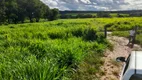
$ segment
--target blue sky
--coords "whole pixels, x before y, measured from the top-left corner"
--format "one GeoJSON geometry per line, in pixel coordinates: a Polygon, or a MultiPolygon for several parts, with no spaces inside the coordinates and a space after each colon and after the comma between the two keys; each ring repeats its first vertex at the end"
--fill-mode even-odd
{"type": "Polygon", "coordinates": [[[93,11],[99,11],[97,10],[101,11],[99,10],[107,11],[112,10],[110,11],[123,10],[131,10],[142,9],[142,0],[40,0],[42,1],[46,4],[51,8],[58,8],[58,9],[63,11],[64,10],[79,10],[88,11],[86,10],[93,11]]]}

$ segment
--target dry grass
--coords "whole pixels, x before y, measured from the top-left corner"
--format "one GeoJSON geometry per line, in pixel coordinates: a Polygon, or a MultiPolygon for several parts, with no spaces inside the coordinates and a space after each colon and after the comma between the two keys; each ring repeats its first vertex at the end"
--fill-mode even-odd
{"type": "Polygon", "coordinates": [[[117,67],[119,67],[121,64],[114,59],[110,60],[110,63],[113,63],[111,64],[117,67]]]}
{"type": "Polygon", "coordinates": [[[119,70],[118,69],[114,69],[113,73],[112,71],[113,75],[118,76],[119,76],[119,70]]]}

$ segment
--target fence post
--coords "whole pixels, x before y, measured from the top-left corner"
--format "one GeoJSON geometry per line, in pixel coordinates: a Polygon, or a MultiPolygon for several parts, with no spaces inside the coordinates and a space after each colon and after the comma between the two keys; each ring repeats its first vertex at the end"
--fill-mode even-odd
{"type": "Polygon", "coordinates": [[[106,39],[107,37],[107,27],[105,25],[104,30],[104,35],[106,39]]]}
{"type": "Polygon", "coordinates": [[[136,26],[135,29],[135,33],[134,38],[132,42],[132,46],[133,48],[136,38],[136,37],[138,26],[136,26]]]}

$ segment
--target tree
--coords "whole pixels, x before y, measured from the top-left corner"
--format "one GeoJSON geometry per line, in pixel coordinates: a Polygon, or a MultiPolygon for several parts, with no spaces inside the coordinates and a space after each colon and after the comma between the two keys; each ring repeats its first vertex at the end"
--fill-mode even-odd
{"type": "Polygon", "coordinates": [[[28,18],[29,16],[30,22],[33,22],[33,18],[35,18],[37,23],[38,21],[39,23],[40,18],[44,16],[46,12],[47,9],[49,9],[48,6],[41,2],[42,1],[36,0],[29,0],[31,1],[27,0],[26,1],[27,5],[26,6],[26,10],[28,18]]]}
{"type": "Polygon", "coordinates": [[[24,21],[26,17],[26,11],[25,7],[26,5],[26,1],[24,0],[17,0],[18,7],[18,11],[17,15],[18,17],[18,21],[24,23],[24,21]]]}
{"type": "Polygon", "coordinates": [[[49,7],[43,3],[41,2],[37,2],[39,3],[36,3],[35,9],[36,7],[34,17],[36,20],[36,22],[39,22],[40,18],[44,18],[44,17],[46,13],[46,9],[48,13],[49,9],[49,7]]]}
{"type": "Polygon", "coordinates": [[[18,21],[18,15],[17,17],[18,10],[18,6],[16,0],[5,0],[6,10],[5,9],[6,15],[6,17],[8,21],[8,23],[14,23],[12,22],[17,23],[18,21]]]}
{"type": "Polygon", "coordinates": [[[5,8],[5,0],[0,0],[0,24],[4,23],[6,21],[5,8]]]}
{"type": "Polygon", "coordinates": [[[53,9],[51,9],[49,13],[48,20],[51,21],[55,20],[59,18],[59,10],[55,8],[53,9]]]}
{"type": "Polygon", "coordinates": [[[30,22],[33,22],[33,18],[35,11],[35,4],[34,0],[27,0],[25,1],[27,5],[25,7],[26,11],[26,15],[30,20],[30,22]]]}
{"type": "Polygon", "coordinates": [[[59,11],[57,10],[59,9],[54,9],[50,10],[50,8],[42,2],[39,0],[0,0],[0,24],[5,23],[3,22],[13,23],[17,23],[19,22],[24,23],[25,18],[29,18],[30,22],[33,22],[33,19],[36,19],[36,22],[39,22],[40,18],[45,18],[50,20],[54,20],[58,18],[59,11]]]}
{"type": "Polygon", "coordinates": [[[48,18],[50,14],[50,9],[47,5],[43,5],[42,9],[43,8],[42,12],[43,11],[44,11],[43,14],[43,16],[41,16],[45,19],[49,19],[48,18]]]}
{"type": "Polygon", "coordinates": [[[98,14],[97,12],[97,17],[111,17],[110,13],[106,12],[99,12],[98,14]]]}

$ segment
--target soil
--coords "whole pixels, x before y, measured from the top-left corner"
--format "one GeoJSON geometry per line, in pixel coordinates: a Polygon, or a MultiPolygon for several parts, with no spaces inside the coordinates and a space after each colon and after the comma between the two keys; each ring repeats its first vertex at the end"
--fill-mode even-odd
{"type": "Polygon", "coordinates": [[[115,59],[118,57],[123,56],[121,57],[126,57],[127,59],[128,55],[132,52],[130,51],[137,50],[142,50],[142,48],[138,45],[136,44],[135,43],[133,48],[131,48],[128,46],[126,46],[128,42],[128,39],[127,38],[114,36],[109,35],[107,39],[114,45],[114,47],[113,51],[107,50],[106,49],[105,54],[103,58],[105,62],[104,63],[104,64],[101,68],[103,72],[103,75],[100,80],[119,80],[121,71],[122,69],[122,64],[124,63],[118,62],[117,63],[115,59]]]}

